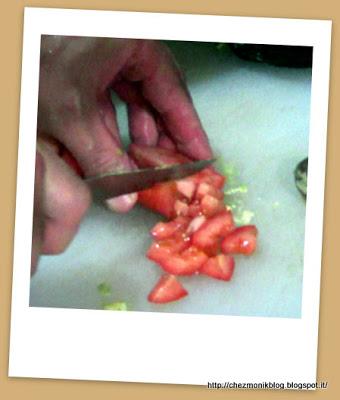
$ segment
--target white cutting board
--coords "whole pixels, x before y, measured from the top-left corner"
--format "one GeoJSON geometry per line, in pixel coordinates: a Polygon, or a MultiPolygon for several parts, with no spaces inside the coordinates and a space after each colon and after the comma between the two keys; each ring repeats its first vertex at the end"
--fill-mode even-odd
{"type": "MultiPolygon", "coordinates": [[[[232,282],[223,282],[201,276],[187,277],[180,280],[191,294],[180,301],[164,305],[150,304],[145,298],[160,276],[162,270],[144,257],[150,242],[148,231],[160,218],[148,211],[138,207],[127,215],[114,214],[99,205],[93,205],[81,226],[79,233],[63,255],[42,257],[38,271],[31,281],[30,306],[98,309],[102,307],[97,285],[102,282],[112,285],[112,295],[107,299],[111,301],[126,301],[130,310],[251,316],[300,317],[301,307],[305,213],[305,202],[294,186],[293,171],[297,163],[307,156],[308,150],[311,74],[311,69],[298,69],[280,68],[242,61],[229,52],[218,52],[212,45],[206,44],[187,43],[170,45],[184,71],[197,109],[216,153],[239,171],[238,182],[248,186],[248,193],[242,196],[244,207],[256,213],[252,221],[259,229],[258,251],[251,257],[236,256],[236,268],[232,282]]],[[[119,103],[118,112],[122,131],[126,136],[127,126],[124,107],[119,103]]]]}

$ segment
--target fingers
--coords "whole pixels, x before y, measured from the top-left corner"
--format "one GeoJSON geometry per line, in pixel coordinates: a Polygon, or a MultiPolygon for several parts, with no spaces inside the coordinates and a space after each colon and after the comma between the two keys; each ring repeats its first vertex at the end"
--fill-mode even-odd
{"type": "Polygon", "coordinates": [[[176,148],[176,147],[173,141],[165,134],[161,134],[159,138],[158,145],[160,147],[165,148],[171,150],[175,150],[176,148]]]}
{"type": "MultiPolygon", "coordinates": [[[[82,119],[76,118],[70,121],[58,130],[57,135],[76,159],[80,166],[86,177],[113,171],[127,171],[133,169],[134,166],[128,156],[122,149],[122,144],[120,139],[118,126],[114,109],[107,95],[104,96],[93,104],[90,101],[86,113],[82,119]]],[[[110,209],[119,212],[126,212],[130,210],[137,201],[137,194],[128,194],[119,198],[111,200],[107,203],[110,209]]]]}
{"type": "Polygon", "coordinates": [[[211,158],[212,152],[206,135],[198,117],[189,94],[183,81],[180,73],[168,49],[159,43],[152,41],[143,41],[138,51],[133,59],[125,68],[123,75],[126,80],[135,81],[140,82],[142,94],[148,100],[151,105],[160,115],[169,133],[177,146],[178,150],[192,158],[197,159],[211,158]]]}
{"type": "Polygon", "coordinates": [[[53,150],[47,145],[43,141],[39,140],[38,146],[40,154],[43,156],[45,168],[43,191],[43,206],[40,212],[44,220],[44,225],[43,242],[41,248],[42,253],[49,254],[57,254],[65,250],[77,231],[80,223],[86,212],[90,203],[90,193],[86,185],[66,164],[63,160],[59,158],[53,150]]]}
{"type": "Polygon", "coordinates": [[[112,88],[123,101],[127,103],[129,131],[132,142],[142,145],[150,146],[154,146],[157,144],[159,135],[156,122],[154,118],[153,112],[141,95],[139,88],[130,82],[119,80],[112,85],[112,88]]]}
{"type": "Polygon", "coordinates": [[[150,109],[146,106],[141,106],[137,104],[129,104],[128,108],[129,128],[131,139],[136,144],[151,146],[156,146],[158,139],[158,133],[155,121],[150,109]]]}

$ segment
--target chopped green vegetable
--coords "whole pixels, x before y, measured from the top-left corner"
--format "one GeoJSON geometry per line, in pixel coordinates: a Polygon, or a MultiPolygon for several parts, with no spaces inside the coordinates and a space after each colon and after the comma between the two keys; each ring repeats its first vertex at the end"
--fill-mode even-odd
{"type": "Polygon", "coordinates": [[[111,295],[111,292],[112,290],[110,285],[104,282],[101,282],[97,287],[99,294],[103,296],[107,296],[111,295]]]}
{"type": "Polygon", "coordinates": [[[231,195],[241,193],[246,193],[248,192],[248,188],[246,184],[245,186],[244,184],[237,187],[231,188],[225,191],[224,192],[225,195],[231,195]]]}
{"type": "Polygon", "coordinates": [[[225,201],[227,208],[233,212],[235,223],[238,225],[245,225],[249,224],[255,215],[253,211],[245,209],[245,199],[244,194],[248,193],[248,186],[244,184],[240,184],[238,177],[239,177],[239,173],[234,165],[229,163],[223,163],[220,157],[219,161],[218,168],[226,177],[226,182],[227,186],[224,192],[225,197],[225,201]]]}
{"type": "Polygon", "coordinates": [[[236,224],[241,225],[245,225],[249,224],[255,215],[255,213],[250,210],[243,210],[239,216],[235,216],[235,220],[236,224]]]}
{"type": "Polygon", "coordinates": [[[104,310],[123,311],[127,311],[128,310],[127,305],[125,302],[114,302],[112,303],[104,304],[103,307],[104,310]]]}

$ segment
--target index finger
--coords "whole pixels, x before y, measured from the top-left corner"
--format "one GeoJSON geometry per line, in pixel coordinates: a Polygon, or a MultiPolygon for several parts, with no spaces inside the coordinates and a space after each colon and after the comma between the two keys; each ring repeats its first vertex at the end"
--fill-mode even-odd
{"type": "Polygon", "coordinates": [[[126,80],[140,82],[142,94],[159,114],[168,131],[175,143],[179,151],[194,159],[204,159],[212,157],[212,153],[207,136],[203,128],[197,113],[195,109],[190,95],[179,70],[169,49],[160,43],[153,41],[143,41],[139,47],[135,56],[130,63],[128,63],[123,72],[123,75],[126,80]]]}

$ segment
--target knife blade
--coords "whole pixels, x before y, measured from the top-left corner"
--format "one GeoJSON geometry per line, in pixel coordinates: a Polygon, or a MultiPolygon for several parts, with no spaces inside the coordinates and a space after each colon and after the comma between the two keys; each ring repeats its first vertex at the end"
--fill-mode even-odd
{"type": "Polygon", "coordinates": [[[189,176],[198,172],[209,165],[213,163],[216,159],[209,159],[180,164],[173,165],[162,167],[149,168],[117,173],[106,173],[85,179],[90,188],[95,195],[105,199],[107,199],[121,195],[140,191],[148,188],[152,186],[156,183],[180,179],[189,176]]]}

